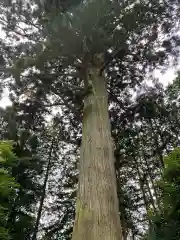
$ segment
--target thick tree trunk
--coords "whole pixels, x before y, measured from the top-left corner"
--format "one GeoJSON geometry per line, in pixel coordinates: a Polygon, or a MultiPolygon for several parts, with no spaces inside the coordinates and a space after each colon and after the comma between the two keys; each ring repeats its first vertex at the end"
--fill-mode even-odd
{"type": "Polygon", "coordinates": [[[81,151],[79,185],[76,210],[76,217],[73,232],[72,240],[122,240],[122,235],[118,206],[118,202],[116,186],[116,180],[114,164],[114,157],[112,140],[111,136],[110,123],[108,111],[108,99],[106,85],[104,77],[99,75],[99,68],[91,68],[88,74],[88,84],[91,84],[92,89],[87,95],[84,100],[83,133],[81,151]]]}

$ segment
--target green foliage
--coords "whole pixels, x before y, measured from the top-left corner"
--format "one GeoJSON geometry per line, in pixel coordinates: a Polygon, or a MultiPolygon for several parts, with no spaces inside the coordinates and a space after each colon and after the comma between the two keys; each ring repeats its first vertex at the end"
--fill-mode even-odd
{"type": "Polygon", "coordinates": [[[152,219],[152,229],[150,229],[150,239],[156,239],[171,240],[180,239],[180,148],[175,148],[169,155],[164,158],[165,166],[163,177],[159,184],[162,194],[162,205],[159,213],[155,215],[152,219]]]}
{"type": "Polygon", "coordinates": [[[8,142],[2,141],[0,143],[0,239],[4,240],[8,240],[11,239],[9,232],[7,228],[7,222],[8,216],[10,212],[11,204],[12,199],[15,197],[16,192],[18,188],[18,185],[13,177],[9,174],[10,170],[14,164],[17,159],[12,151],[12,142],[8,142]]]}
{"type": "Polygon", "coordinates": [[[48,13],[53,11],[55,12],[60,11],[64,11],[62,12],[70,10],[75,7],[83,1],[81,0],[52,0],[54,1],[50,0],[42,0],[39,2],[43,3],[41,4],[43,7],[43,11],[44,9],[45,13],[48,13]]]}
{"type": "Polygon", "coordinates": [[[3,158],[7,159],[6,163],[3,161],[4,168],[8,171],[9,175],[13,177],[16,181],[19,186],[17,190],[15,195],[12,196],[9,202],[8,209],[9,213],[7,217],[6,227],[9,231],[10,236],[14,239],[24,240],[25,239],[30,239],[33,231],[35,218],[34,217],[36,204],[39,199],[41,195],[41,185],[39,180],[43,170],[42,168],[45,160],[41,160],[40,150],[38,150],[39,146],[39,138],[28,127],[23,125],[26,122],[22,120],[23,117],[18,118],[13,107],[10,107],[5,110],[1,109],[0,114],[1,127],[0,136],[1,139],[12,139],[11,152],[8,151],[8,147],[3,143],[3,152],[2,150],[3,158]],[[8,156],[9,158],[5,157],[8,156]]]}

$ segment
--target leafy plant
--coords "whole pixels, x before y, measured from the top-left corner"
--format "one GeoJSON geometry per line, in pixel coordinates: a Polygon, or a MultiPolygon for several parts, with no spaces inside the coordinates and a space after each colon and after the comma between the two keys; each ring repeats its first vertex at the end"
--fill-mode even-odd
{"type": "Polygon", "coordinates": [[[171,240],[180,239],[180,148],[175,148],[169,155],[164,158],[165,167],[162,178],[159,182],[159,186],[161,191],[162,200],[161,198],[161,208],[158,214],[154,215],[152,219],[152,227],[150,230],[150,239],[156,239],[171,240]]]}
{"type": "Polygon", "coordinates": [[[13,198],[14,198],[17,188],[18,190],[18,185],[13,177],[9,174],[10,168],[14,163],[16,161],[16,157],[12,151],[12,142],[2,141],[0,143],[0,239],[4,240],[8,240],[11,239],[10,235],[7,228],[6,227],[12,197],[13,198]]]}

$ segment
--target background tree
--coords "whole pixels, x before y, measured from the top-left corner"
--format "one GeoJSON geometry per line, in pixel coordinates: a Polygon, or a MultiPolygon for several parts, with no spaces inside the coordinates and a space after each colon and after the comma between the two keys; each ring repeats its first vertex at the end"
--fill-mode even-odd
{"type": "Polygon", "coordinates": [[[11,199],[11,203],[9,211],[8,219],[6,227],[8,228],[10,233],[13,238],[24,239],[31,239],[31,235],[33,230],[34,224],[34,211],[37,202],[40,196],[41,190],[41,185],[39,180],[42,173],[43,161],[40,157],[39,153],[37,152],[38,144],[36,136],[28,130],[22,128],[16,117],[13,107],[9,107],[6,111],[1,109],[1,122],[2,124],[1,139],[8,139],[13,141],[13,151],[17,158],[16,164],[12,165],[11,174],[14,179],[15,179],[19,186],[18,190],[16,192],[15,196],[11,199]]]}

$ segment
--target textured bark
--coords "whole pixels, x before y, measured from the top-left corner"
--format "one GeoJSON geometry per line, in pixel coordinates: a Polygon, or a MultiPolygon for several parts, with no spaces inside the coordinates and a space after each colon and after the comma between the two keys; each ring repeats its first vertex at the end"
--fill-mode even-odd
{"type": "Polygon", "coordinates": [[[84,103],[83,126],[83,133],[81,149],[79,185],[76,210],[76,217],[73,232],[72,240],[122,240],[122,237],[118,207],[118,202],[116,184],[116,180],[114,164],[114,157],[112,140],[111,136],[110,123],[108,111],[108,99],[106,85],[104,77],[99,75],[99,69],[93,67],[89,72],[87,78],[92,87],[91,91],[85,98],[84,103]]]}

